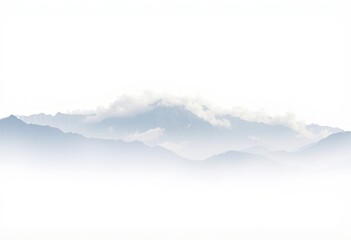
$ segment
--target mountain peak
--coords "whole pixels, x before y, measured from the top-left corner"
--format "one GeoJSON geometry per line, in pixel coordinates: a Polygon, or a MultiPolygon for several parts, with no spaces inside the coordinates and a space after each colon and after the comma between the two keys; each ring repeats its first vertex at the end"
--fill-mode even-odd
{"type": "Polygon", "coordinates": [[[1,121],[12,122],[24,122],[18,118],[14,115],[10,115],[9,117],[1,119],[1,121]]]}
{"type": "Polygon", "coordinates": [[[27,125],[27,124],[15,116],[14,115],[10,115],[10,116],[6,118],[0,119],[0,127],[3,128],[16,128],[21,127],[27,125]]]}

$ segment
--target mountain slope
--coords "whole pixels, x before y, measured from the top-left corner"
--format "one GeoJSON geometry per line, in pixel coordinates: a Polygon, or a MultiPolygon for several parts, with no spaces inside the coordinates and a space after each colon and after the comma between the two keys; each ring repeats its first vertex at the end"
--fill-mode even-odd
{"type": "Polygon", "coordinates": [[[321,140],[314,144],[312,144],[305,148],[298,153],[301,155],[319,155],[323,154],[334,155],[345,155],[343,154],[350,155],[351,153],[351,132],[339,132],[341,133],[336,133],[329,136],[321,140]]]}
{"type": "MultiPolygon", "coordinates": [[[[266,147],[274,151],[281,150],[287,150],[291,151],[312,143],[316,139],[311,139],[302,135],[286,126],[278,125],[271,125],[259,122],[247,121],[231,115],[219,115],[214,117],[218,120],[228,122],[229,126],[215,125],[193,113],[181,105],[167,105],[162,103],[162,100],[150,105],[147,111],[143,111],[129,116],[110,116],[101,119],[93,114],[89,115],[72,115],[59,113],[54,116],[42,114],[20,117],[24,122],[42,125],[46,125],[59,128],[65,132],[75,132],[87,137],[109,139],[138,140],[150,146],[161,146],[169,149],[180,155],[193,159],[202,159],[207,158],[215,154],[228,151],[235,149],[243,149],[261,145],[266,147]]],[[[343,130],[315,125],[310,125],[306,127],[312,130],[316,135],[321,137],[327,134],[343,130]]],[[[208,110],[204,106],[205,112],[208,110]]]]}
{"type": "Polygon", "coordinates": [[[304,168],[323,169],[328,168],[332,168],[339,165],[344,164],[351,161],[351,132],[339,132],[331,135],[317,142],[302,148],[301,150],[293,152],[273,153],[266,156],[269,158],[292,165],[298,166],[304,168]]]}
{"type": "Polygon", "coordinates": [[[259,171],[266,170],[274,170],[282,167],[282,166],[271,160],[258,155],[243,152],[235,151],[230,151],[215,155],[203,161],[203,165],[210,168],[215,170],[218,169],[226,171],[233,171],[238,172],[236,171],[251,170],[259,171]]]}
{"type": "Polygon", "coordinates": [[[46,126],[40,126],[32,124],[27,124],[20,120],[14,116],[0,120],[0,153],[4,155],[17,155],[40,156],[46,158],[56,158],[61,160],[68,157],[83,161],[92,159],[97,160],[108,160],[116,162],[128,163],[135,162],[147,164],[158,163],[168,163],[177,161],[182,162],[186,161],[170,151],[159,147],[149,147],[139,142],[135,142],[127,143],[120,140],[109,140],[91,139],[83,137],[77,134],[65,133],[58,129],[46,126]]]}

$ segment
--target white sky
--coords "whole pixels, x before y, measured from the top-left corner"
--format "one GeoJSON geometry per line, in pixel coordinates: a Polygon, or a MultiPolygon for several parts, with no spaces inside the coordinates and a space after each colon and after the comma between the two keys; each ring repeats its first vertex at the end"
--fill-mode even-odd
{"type": "Polygon", "coordinates": [[[195,97],[200,96],[217,105],[224,107],[240,106],[255,110],[263,109],[270,114],[296,113],[299,119],[351,130],[350,94],[351,64],[351,9],[351,1],[323,0],[248,0],[234,1],[214,0],[156,0],[152,1],[134,0],[113,1],[109,0],[69,0],[15,1],[0,0],[0,118],[12,114],[29,114],[42,112],[51,113],[81,109],[90,109],[111,103],[119,94],[138,94],[148,89],[156,93],[195,97]]]}

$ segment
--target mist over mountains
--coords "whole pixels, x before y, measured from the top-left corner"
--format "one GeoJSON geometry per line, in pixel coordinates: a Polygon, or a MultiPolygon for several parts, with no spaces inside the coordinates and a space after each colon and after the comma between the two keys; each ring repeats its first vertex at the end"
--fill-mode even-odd
{"type": "MultiPolygon", "coordinates": [[[[8,232],[27,227],[31,240],[34,227],[38,229],[38,240],[49,235],[42,235],[43,228],[53,236],[59,229],[77,229],[87,235],[78,238],[83,239],[100,231],[96,239],[101,239],[108,228],[115,237],[107,239],[124,238],[142,228],[156,229],[164,235],[158,239],[172,238],[176,232],[186,233],[174,239],[182,239],[194,225],[203,233],[199,239],[203,236],[214,236],[219,232],[226,232],[227,239],[235,238],[235,227],[255,224],[252,233],[259,226],[279,225],[284,220],[287,225],[295,222],[303,229],[316,227],[316,222],[324,229],[327,224],[344,223],[350,217],[344,207],[350,198],[347,190],[350,183],[351,159],[351,133],[339,129],[314,125],[306,125],[307,135],[286,126],[245,120],[228,114],[216,115],[218,121],[204,119],[183,106],[171,106],[158,103],[148,109],[128,115],[98,117],[94,114],[63,114],[49,115],[41,114],[17,117],[12,115],[0,120],[0,186],[4,204],[2,215],[6,221],[1,222],[0,235],[7,236],[8,232]],[[341,217],[335,220],[335,205],[341,217]],[[340,199],[346,199],[345,205],[340,205],[340,199]],[[170,232],[171,226],[180,226],[170,232]],[[8,230],[7,225],[16,226],[8,230]],[[326,211],[326,205],[333,211],[326,211]],[[298,216],[292,221],[290,216],[298,216]],[[211,229],[204,233],[202,229],[211,229]]],[[[142,231],[138,236],[129,239],[146,239],[142,231]]],[[[76,234],[70,232],[67,239],[78,239],[76,234]]],[[[16,239],[23,239],[22,235],[16,239]]]]}
{"type": "MultiPolygon", "coordinates": [[[[239,151],[231,150],[216,154],[200,161],[191,161],[161,146],[150,146],[138,141],[127,142],[122,140],[88,138],[75,133],[65,133],[57,128],[26,123],[12,115],[7,118],[0,120],[0,154],[4,160],[8,156],[21,156],[25,158],[31,156],[40,159],[49,159],[54,162],[58,160],[62,163],[75,164],[85,164],[92,160],[100,164],[123,164],[155,168],[164,166],[169,167],[197,167],[209,169],[217,169],[236,170],[244,168],[263,169],[286,168],[287,166],[298,167],[336,168],[351,165],[351,132],[339,132],[304,147],[296,151],[280,151],[274,152],[262,147],[252,147],[239,151]],[[65,161],[65,159],[73,159],[73,162],[65,161]]],[[[196,135],[193,139],[197,140],[207,135],[217,137],[216,140],[220,140],[219,136],[211,135],[214,128],[204,124],[208,128],[208,132],[201,132],[202,126],[198,128],[192,128],[191,134],[187,135],[180,125],[173,133],[173,137],[188,137],[192,134],[196,135]]],[[[145,125],[155,122],[150,120],[145,125]]],[[[162,127],[167,127],[166,123],[162,127]]],[[[224,137],[226,132],[222,133],[224,137]]]]}
{"type": "Polygon", "coordinates": [[[201,104],[188,106],[184,103],[180,102],[173,103],[168,101],[159,100],[143,107],[135,107],[127,105],[133,110],[131,114],[126,114],[127,110],[125,106],[113,105],[114,108],[120,110],[118,114],[99,113],[79,114],[70,114],[58,113],[54,115],[38,114],[18,117],[26,123],[58,128],[64,132],[76,133],[86,137],[104,139],[117,139],[129,142],[139,141],[149,146],[161,146],[189,159],[201,160],[228,151],[249,151],[255,149],[264,149],[266,153],[274,151],[296,151],[302,147],[313,143],[331,134],[344,131],[340,129],[314,124],[296,127],[292,127],[279,123],[270,123],[255,121],[249,121],[232,114],[218,113],[201,104]]]}
{"type": "Polygon", "coordinates": [[[26,123],[12,115],[7,118],[0,120],[0,155],[4,160],[8,157],[15,157],[19,156],[23,159],[39,160],[43,163],[51,164],[62,163],[70,165],[95,163],[96,164],[117,164],[121,165],[128,164],[133,164],[150,167],[159,167],[165,165],[170,165],[174,166],[181,163],[186,160],[166,149],[159,147],[149,147],[140,142],[127,142],[120,140],[110,140],[87,138],[78,134],[70,133],[65,133],[56,128],[26,123]]]}
{"type": "Polygon", "coordinates": [[[104,162],[120,164],[131,163],[141,166],[178,166],[225,169],[256,168],[279,168],[288,166],[300,168],[308,167],[327,168],[347,165],[351,160],[351,133],[335,128],[313,124],[304,126],[304,129],[290,127],[283,124],[270,124],[266,122],[249,121],[232,114],[218,113],[203,105],[190,108],[183,104],[175,104],[168,101],[159,100],[143,107],[130,107],[133,111],[123,108],[122,114],[109,114],[100,112],[85,114],[70,114],[58,113],[54,115],[38,114],[27,116],[12,116],[0,120],[0,146],[1,154],[14,155],[19,154],[37,156],[44,159],[75,159],[70,161],[77,163],[91,160],[103,164],[104,162]]]}

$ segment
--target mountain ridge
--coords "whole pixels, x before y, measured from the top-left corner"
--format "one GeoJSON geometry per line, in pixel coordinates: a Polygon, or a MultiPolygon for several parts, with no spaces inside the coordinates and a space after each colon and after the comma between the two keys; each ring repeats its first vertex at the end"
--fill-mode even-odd
{"type": "Polygon", "coordinates": [[[170,151],[161,147],[150,147],[140,142],[125,142],[121,140],[114,140],[87,138],[78,134],[70,133],[64,133],[59,129],[46,126],[41,126],[33,124],[28,124],[12,115],[8,118],[0,119],[0,153],[15,154],[19,151],[37,154],[50,157],[52,154],[61,156],[61,154],[69,156],[76,156],[86,157],[90,154],[100,155],[106,158],[116,159],[123,158],[136,160],[148,157],[153,160],[166,159],[184,161],[185,159],[170,151]]]}
{"type": "MultiPolygon", "coordinates": [[[[147,111],[140,111],[131,115],[115,115],[109,116],[108,114],[101,118],[93,114],[66,114],[58,113],[55,115],[43,115],[19,116],[24,122],[42,125],[46,125],[59,128],[65,132],[73,132],[87,137],[107,139],[133,139],[138,140],[149,146],[160,146],[165,147],[174,152],[187,158],[194,159],[202,159],[207,158],[215,154],[231,150],[238,150],[253,147],[261,144],[274,151],[286,150],[287,151],[293,151],[312,143],[319,139],[313,139],[303,136],[298,132],[286,126],[277,124],[273,125],[260,122],[251,121],[247,121],[235,116],[229,114],[201,117],[188,109],[183,105],[169,104],[161,99],[149,105],[147,111]],[[216,125],[207,120],[205,120],[210,117],[214,118],[219,121],[224,121],[230,123],[228,126],[216,125]]],[[[323,127],[318,125],[308,125],[316,134],[320,130],[321,135],[343,131],[340,129],[327,127],[323,127]]],[[[206,106],[202,106],[202,114],[206,115],[209,110],[206,106]]]]}

